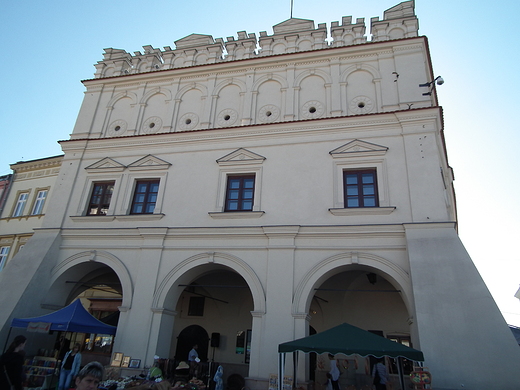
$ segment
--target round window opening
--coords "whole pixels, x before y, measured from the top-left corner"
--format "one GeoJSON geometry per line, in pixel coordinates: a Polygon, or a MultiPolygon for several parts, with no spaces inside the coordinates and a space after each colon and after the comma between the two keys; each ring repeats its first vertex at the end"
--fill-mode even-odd
{"type": "Polygon", "coordinates": [[[231,117],[229,116],[231,115],[225,115],[224,118],[224,120],[228,121],[231,117]]]}
{"type": "Polygon", "coordinates": [[[264,114],[268,117],[270,117],[272,114],[272,112],[270,111],[268,111],[264,114]]]}
{"type": "Polygon", "coordinates": [[[114,129],[116,131],[118,131],[122,128],[120,126],[116,126],[114,129]]]}
{"type": "Polygon", "coordinates": [[[154,124],[153,122],[149,124],[149,128],[154,128],[155,126],[155,122],[154,124]]]}
{"type": "Polygon", "coordinates": [[[312,114],[316,112],[316,108],[314,107],[310,107],[309,110],[310,113],[312,114]]]}
{"type": "Polygon", "coordinates": [[[365,106],[365,102],[359,102],[358,105],[359,108],[364,108],[365,106]]]}
{"type": "Polygon", "coordinates": [[[186,119],[185,124],[187,124],[187,125],[191,124],[192,120],[191,122],[191,119],[187,118],[189,119],[186,119]]]}

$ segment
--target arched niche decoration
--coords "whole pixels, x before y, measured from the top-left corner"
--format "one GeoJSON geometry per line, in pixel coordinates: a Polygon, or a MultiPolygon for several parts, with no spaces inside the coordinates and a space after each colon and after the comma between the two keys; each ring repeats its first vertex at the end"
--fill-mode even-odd
{"type": "Polygon", "coordinates": [[[302,81],[306,78],[310,76],[318,76],[322,78],[324,83],[324,85],[329,84],[333,83],[332,82],[331,76],[327,73],[320,69],[308,69],[298,74],[294,81],[293,86],[297,88],[301,86],[302,81]]]}
{"type": "Polygon", "coordinates": [[[382,97],[381,84],[381,76],[379,71],[371,65],[360,63],[351,66],[344,70],[340,77],[340,82],[343,87],[341,91],[342,97],[342,102],[345,102],[345,107],[341,107],[351,115],[381,112],[382,97]],[[359,106],[360,101],[364,107],[359,106]],[[369,111],[367,107],[371,107],[369,111]]]}
{"type": "Polygon", "coordinates": [[[256,93],[253,95],[254,99],[254,113],[255,123],[260,123],[278,121],[283,120],[283,115],[285,111],[285,98],[286,90],[278,78],[272,78],[264,79],[257,87],[256,93]],[[273,114],[273,116],[266,116],[266,111],[269,115],[273,114]]]}
{"type": "Polygon", "coordinates": [[[203,120],[204,115],[205,101],[208,95],[207,88],[202,84],[193,82],[186,85],[178,91],[175,97],[174,120],[174,128],[182,130],[192,130],[198,127],[203,120]],[[190,124],[186,124],[189,119],[190,124]],[[184,117],[188,115],[188,119],[184,117]],[[181,124],[180,121],[184,121],[181,124]]]}
{"type": "Polygon", "coordinates": [[[171,117],[171,113],[169,104],[172,100],[172,95],[169,89],[162,87],[156,87],[148,91],[141,99],[140,104],[142,111],[138,122],[139,134],[149,134],[163,131],[163,124],[166,124],[166,119],[171,117]],[[149,126],[154,125],[153,128],[149,126]]]}
{"type": "Polygon", "coordinates": [[[138,99],[136,94],[132,92],[126,91],[124,91],[117,94],[112,97],[107,105],[108,110],[109,109],[113,108],[117,101],[118,101],[125,98],[129,98],[131,101],[130,105],[134,105],[137,104],[138,99]]]}
{"type": "Polygon", "coordinates": [[[330,87],[332,83],[330,75],[319,69],[308,69],[299,74],[294,80],[295,96],[295,107],[297,107],[297,119],[315,119],[321,117],[325,117],[329,116],[329,109],[331,106],[331,92],[330,87]]]}
{"type": "Polygon", "coordinates": [[[147,92],[140,100],[140,104],[147,104],[150,98],[155,95],[160,94],[164,95],[164,99],[166,103],[172,100],[172,95],[170,90],[166,88],[160,87],[155,87],[147,92]]]}
{"type": "Polygon", "coordinates": [[[405,38],[406,34],[406,32],[403,28],[399,27],[395,27],[390,30],[389,29],[388,35],[390,40],[396,39],[400,39],[405,38]]]}

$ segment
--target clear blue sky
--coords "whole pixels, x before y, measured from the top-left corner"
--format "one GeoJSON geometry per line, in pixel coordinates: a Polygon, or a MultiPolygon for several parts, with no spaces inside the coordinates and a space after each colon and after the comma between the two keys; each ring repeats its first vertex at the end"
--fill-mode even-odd
{"type": "MultiPolygon", "coordinates": [[[[463,0],[416,0],[416,13],[419,19],[420,34],[428,36],[435,73],[445,78],[445,84],[438,88],[440,103],[444,108],[445,133],[450,164],[455,172],[460,236],[487,284],[508,323],[520,326],[520,301],[513,297],[520,284],[520,252],[516,247],[516,240],[520,240],[520,208],[516,203],[520,190],[519,171],[520,165],[520,126],[516,116],[520,90],[520,60],[518,20],[520,16],[520,0],[475,1],[463,0]]],[[[67,139],[72,131],[85,90],[80,80],[92,78],[95,71],[93,64],[102,59],[103,49],[111,47],[133,52],[148,44],[158,48],[174,45],[174,41],[193,33],[211,34],[214,38],[233,36],[239,31],[272,33],[272,26],[290,17],[290,0],[236,1],[188,1],[92,0],[88,1],[34,0],[3,1],[0,7],[0,40],[3,52],[0,63],[0,131],[2,143],[0,155],[0,175],[11,173],[8,164],[61,154],[57,140],[67,139]]],[[[364,2],[294,0],[294,17],[314,20],[316,24],[342,20],[342,16],[364,17],[368,27],[371,17],[383,17],[383,11],[397,4],[399,0],[375,0],[364,2]]]]}

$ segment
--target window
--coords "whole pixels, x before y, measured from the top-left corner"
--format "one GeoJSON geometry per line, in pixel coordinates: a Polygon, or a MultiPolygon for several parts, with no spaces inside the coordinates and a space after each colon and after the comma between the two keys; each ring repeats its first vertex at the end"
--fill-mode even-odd
{"type": "Polygon", "coordinates": [[[190,297],[188,311],[188,316],[202,316],[204,315],[204,311],[205,297],[192,297],[194,296],[190,297]]]}
{"type": "Polygon", "coordinates": [[[255,182],[255,175],[249,175],[247,176],[228,176],[225,207],[225,211],[252,211],[253,209],[254,192],[255,182]]]}
{"type": "Polygon", "coordinates": [[[0,271],[3,269],[7,261],[7,257],[10,249],[10,247],[6,246],[0,248],[0,271]]]}
{"type": "Polygon", "coordinates": [[[87,215],[107,215],[114,187],[115,182],[110,182],[94,183],[94,185],[88,208],[87,215]]]}
{"type": "Polygon", "coordinates": [[[37,194],[35,202],[31,215],[37,215],[42,214],[43,208],[47,194],[48,190],[39,190],[37,194]]]}
{"type": "Polygon", "coordinates": [[[159,188],[159,180],[150,180],[146,181],[138,181],[136,184],[131,210],[131,214],[153,214],[157,200],[158,196],[159,188]]]}
{"type": "MultiPolygon", "coordinates": [[[[393,341],[404,345],[408,347],[412,348],[411,340],[409,336],[394,336],[388,335],[387,338],[393,341]]],[[[402,366],[402,370],[405,375],[409,375],[413,370],[413,361],[409,360],[405,358],[401,358],[402,366]]],[[[399,370],[397,366],[399,360],[395,359],[390,359],[390,365],[389,370],[391,374],[398,374],[399,370]]]]}
{"type": "Polygon", "coordinates": [[[13,217],[18,217],[22,215],[23,215],[23,211],[28,197],[28,193],[20,193],[16,204],[15,209],[13,213],[13,217]]]}
{"type": "Polygon", "coordinates": [[[343,172],[344,190],[344,208],[371,207],[378,207],[379,205],[377,190],[376,170],[358,170],[354,171],[346,170],[343,172]]]}

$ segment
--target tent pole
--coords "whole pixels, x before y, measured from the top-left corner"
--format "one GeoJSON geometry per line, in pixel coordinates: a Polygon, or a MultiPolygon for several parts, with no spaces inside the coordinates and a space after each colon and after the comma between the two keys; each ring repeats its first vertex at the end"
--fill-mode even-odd
{"type": "Polygon", "coordinates": [[[278,390],[282,390],[283,388],[284,367],[285,363],[285,353],[279,353],[279,357],[278,376],[278,390]]]}
{"type": "Polygon", "coordinates": [[[397,360],[397,366],[399,378],[400,385],[403,390],[405,389],[404,379],[403,372],[402,361],[402,357],[398,357],[397,360]]]}
{"type": "Polygon", "coordinates": [[[296,384],[297,378],[297,373],[298,355],[298,351],[294,351],[293,354],[293,384],[292,388],[295,389],[297,386],[297,382],[296,384]]]}

